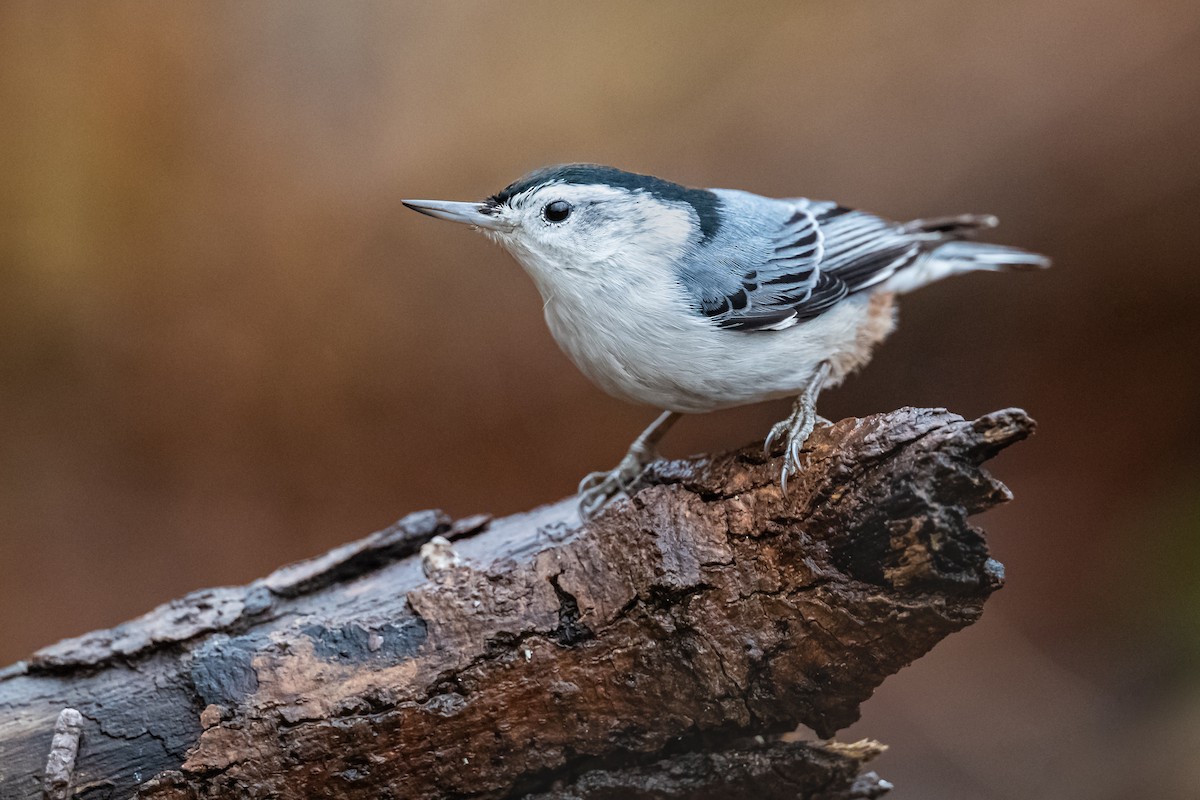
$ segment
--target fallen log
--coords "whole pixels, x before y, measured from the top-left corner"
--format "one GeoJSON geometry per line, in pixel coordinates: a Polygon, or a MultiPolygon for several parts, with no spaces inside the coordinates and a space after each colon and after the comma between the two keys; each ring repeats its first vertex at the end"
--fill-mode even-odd
{"type": "Polygon", "coordinates": [[[385,530],[244,586],[197,591],[113,629],[58,643],[0,672],[0,798],[293,798],[722,797],[735,785],[766,797],[873,797],[887,784],[858,768],[878,748],[748,741],[808,726],[825,738],[857,719],[859,706],[883,680],[980,615],[1004,573],[967,517],[1011,497],[979,464],[1032,431],[1033,423],[1021,410],[1000,411],[970,422],[943,410],[903,409],[817,428],[805,449],[807,465],[782,494],[778,485],[779,462],[754,447],[717,456],[655,462],[632,499],[614,503],[589,524],[580,525],[571,499],[512,517],[451,520],[437,511],[412,514],[385,530]]]}

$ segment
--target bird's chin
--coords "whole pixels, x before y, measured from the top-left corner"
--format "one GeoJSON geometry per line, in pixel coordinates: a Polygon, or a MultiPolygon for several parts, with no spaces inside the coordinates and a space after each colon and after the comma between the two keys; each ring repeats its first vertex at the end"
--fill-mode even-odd
{"type": "Polygon", "coordinates": [[[510,252],[513,252],[511,245],[512,239],[510,230],[485,229],[476,227],[475,230],[479,231],[488,239],[500,245],[510,252]]]}
{"type": "Polygon", "coordinates": [[[492,241],[498,244],[516,260],[524,266],[528,267],[528,265],[539,260],[538,255],[523,239],[512,232],[496,231],[484,231],[485,235],[492,241]]]}

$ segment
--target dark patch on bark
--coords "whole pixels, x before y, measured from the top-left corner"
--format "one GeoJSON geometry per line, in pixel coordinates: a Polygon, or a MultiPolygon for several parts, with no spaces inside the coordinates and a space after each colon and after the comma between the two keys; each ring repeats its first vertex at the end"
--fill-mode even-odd
{"type": "Polygon", "coordinates": [[[234,638],[224,637],[214,637],[203,644],[196,652],[191,665],[191,681],[204,707],[211,704],[235,706],[258,689],[258,678],[253,665],[253,657],[264,641],[260,636],[248,635],[234,638]]]}
{"type": "Polygon", "coordinates": [[[412,657],[427,638],[427,628],[424,620],[417,616],[394,623],[388,623],[370,628],[355,623],[334,627],[328,627],[317,624],[306,624],[301,626],[300,631],[312,640],[315,654],[324,660],[345,663],[362,663],[370,660],[395,662],[412,657]]]}
{"type": "Polygon", "coordinates": [[[572,646],[578,643],[594,638],[594,634],[590,628],[580,622],[580,612],[577,600],[574,596],[562,589],[557,576],[551,579],[551,583],[559,600],[559,624],[553,633],[554,639],[564,646],[572,646]]]}

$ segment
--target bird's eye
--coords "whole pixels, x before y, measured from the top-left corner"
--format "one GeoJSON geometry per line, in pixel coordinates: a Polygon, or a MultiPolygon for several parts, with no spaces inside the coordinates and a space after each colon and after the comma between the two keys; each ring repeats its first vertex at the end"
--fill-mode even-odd
{"type": "Polygon", "coordinates": [[[566,220],[572,211],[572,207],[567,201],[557,200],[546,205],[543,210],[543,215],[546,220],[550,222],[557,223],[566,220]]]}

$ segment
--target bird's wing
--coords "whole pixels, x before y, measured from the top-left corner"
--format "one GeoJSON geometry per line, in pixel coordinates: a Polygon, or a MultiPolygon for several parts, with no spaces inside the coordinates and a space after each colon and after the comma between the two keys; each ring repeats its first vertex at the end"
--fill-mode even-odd
{"type": "Polygon", "coordinates": [[[831,203],[803,199],[777,200],[721,192],[728,211],[724,220],[733,220],[710,246],[695,254],[689,280],[684,280],[698,299],[700,310],[722,328],[743,331],[780,330],[823,314],[848,295],[879,283],[917,259],[930,235],[882,218],[831,203]]]}

